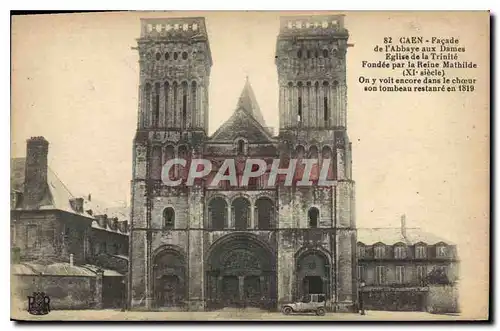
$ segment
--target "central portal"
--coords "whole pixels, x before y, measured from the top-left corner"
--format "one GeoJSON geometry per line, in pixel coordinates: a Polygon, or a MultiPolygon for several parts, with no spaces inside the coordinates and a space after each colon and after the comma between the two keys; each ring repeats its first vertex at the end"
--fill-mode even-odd
{"type": "Polygon", "coordinates": [[[274,255],[268,245],[260,241],[256,236],[249,234],[234,234],[223,237],[213,244],[209,254],[207,273],[207,306],[213,309],[219,309],[225,307],[257,307],[265,309],[269,309],[274,306],[276,296],[274,255]]]}

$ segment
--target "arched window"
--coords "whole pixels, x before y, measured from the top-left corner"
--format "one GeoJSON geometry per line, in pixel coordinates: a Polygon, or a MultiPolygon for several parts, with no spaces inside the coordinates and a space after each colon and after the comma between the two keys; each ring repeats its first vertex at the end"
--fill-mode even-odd
{"type": "Polygon", "coordinates": [[[374,257],[377,259],[381,259],[385,258],[385,247],[384,245],[379,243],[375,246],[374,247],[374,257]]]}
{"type": "Polygon", "coordinates": [[[240,155],[244,155],[245,153],[245,141],[243,139],[239,139],[241,140],[238,140],[237,145],[237,154],[240,155]]]}
{"type": "Polygon", "coordinates": [[[319,154],[318,149],[315,145],[309,147],[309,154],[308,158],[314,160],[316,160],[316,162],[312,167],[310,174],[310,179],[314,184],[318,181],[320,173],[319,160],[319,154]]]}
{"type": "Polygon", "coordinates": [[[323,100],[324,114],[324,120],[325,126],[328,126],[329,124],[329,119],[330,117],[328,105],[328,97],[326,96],[325,95],[323,100]]]}
{"type": "Polygon", "coordinates": [[[153,127],[158,127],[159,113],[160,92],[160,84],[156,82],[155,86],[154,103],[154,107],[152,117],[152,123],[153,127]]]}
{"type": "Polygon", "coordinates": [[[227,221],[227,203],[223,198],[219,197],[214,197],[216,198],[211,199],[208,206],[209,224],[210,227],[215,230],[221,230],[227,227],[228,222],[227,221]]]}
{"type": "Polygon", "coordinates": [[[178,125],[177,124],[177,111],[178,107],[177,103],[178,95],[178,87],[177,82],[174,82],[173,85],[173,110],[172,108],[173,122],[174,126],[178,125]]]}
{"type": "Polygon", "coordinates": [[[300,81],[298,84],[298,98],[297,100],[298,104],[297,115],[297,119],[299,126],[302,121],[302,84],[300,81]]]}
{"type": "Polygon", "coordinates": [[[403,244],[399,244],[394,247],[394,257],[397,259],[402,259],[406,258],[406,248],[403,244]]]}
{"type": "Polygon", "coordinates": [[[161,147],[159,146],[154,146],[152,150],[151,167],[151,178],[155,180],[157,180],[161,179],[162,163],[162,154],[161,147]]]}
{"type": "Polygon", "coordinates": [[[328,58],[329,57],[329,53],[327,49],[324,49],[323,52],[323,56],[324,58],[328,58]]]}
{"type": "Polygon", "coordinates": [[[302,50],[298,50],[297,55],[298,58],[301,58],[302,56],[302,50]]]}
{"type": "Polygon", "coordinates": [[[250,224],[250,202],[246,198],[240,197],[235,199],[232,203],[232,216],[234,220],[235,228],[239,230],[247,229],[250,224]]]}
{"type": "Polygon", "coordinates": [[[323,163],[325,159],[330,159],[330,165],[328,169],[327,179],[330,180],[335,179],[336,168],[335,159],[333,156],[332,149],[328,146],[324,146],[322,150],[322,156],[323,162],[322,160],[323,163]]]}
{"type": "Polygon", "coordinates": [[[143,97],[145,106],[143,109],[142,115],[143,123],[142,122],[143,127],[145,127],[149,126],[148,120],[149,116],[148,115],[151,110],[151,86],[148,82],[145,86],[144,91],[144,95],[143,97]]]}
{"type": "Polygon", "coordinates": [[[172,207],[168,207],[164,209],[163,214],[163,228],[166,229],[171,229],[175,227],[175,212],[173,208],[172,207]]]}
{"type": "Polygon", "coordinates": [[[197,118],[198,118],[197,113],[197,85],[195,81],[193,81],[191,85],[191,107],[192,117],[194,124],[195,125],[199,125],[197,118]]]}
{"type": "Polygon", "coordinates": [[[183,92],[182,101],[182,126],[183,128],[187,128],[187,97],[188,89],[187,84],[188,83],[184,82],[182,84],[182,94],[183,92]]]}
{"type": "Polygon", "coordinates": [[[168,119],[171,115],[170,116],[169,103],[169,98],[170,86],[169,82],[165,82],[164,85],[164,114],[163,119],[164,117],[164,124],[165,122],[166,126],[170,126],[167,123],[167,117],[168,119]]]}
{"type": "Polygon", "coordinates": [[[188,164],[189,160],[189,155],[187,147],[185,145],[181,145],[178,149],[178,158],[186,160],[186,166],[178,165],[178,174],[179,178],[187,179],[187,177],[189,166],[188,164]]]}
{"type": "Polygon", "coordinates": [[[319,214],[319,210],[315,207],[311,207],[308,212],[309,227],[311,228],[315,228],[318,226],[319,214]]]}
{"type": "Polygon", "coordinates": [[[269,229],[274,227],[274,205],[270,198],[262,197],[256,200],[255,206],[256,208],[255,217],[259,229],[269,229]]]}

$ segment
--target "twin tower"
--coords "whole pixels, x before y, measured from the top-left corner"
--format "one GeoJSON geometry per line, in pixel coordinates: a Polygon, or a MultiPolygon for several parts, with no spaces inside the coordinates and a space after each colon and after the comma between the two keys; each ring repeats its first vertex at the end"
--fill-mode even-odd
{"type": "MultiPolygon", "coordinates": [[[[329,309],[336,311],[351,309],[356,299],[356,229],[354,215],[354,183],[351,177],[351,147],[346,130],[346,55],[348,35],[343,16],[298,16],[280,18],[275,57],[279,83],[279,131],[277,135],[267,127],[249,82],[245,85],[231,117],[210,136],[208,131],[210,74],[213,62],[204,18],[141,19],[141,33],[138,43],[140,70],[138,122],[133,148],[132,200],[128,299],[132,309],[167,310],[173,308],[197,311],[229,307],[253,306],[271,310],[280,308],[280,304],[314,293],[323,294],[329,309]],[[266,179],[252,181],[247,187],[233,187],[223,182],[217,187],[208,187],[203,180],[192,186],[170,187],[161,182],[162,165],[171,158],[203,158],[212,160],[214,173],[228,157],[243,161],[247,158],[262,158],[270,165],[277,157],[285,164],[292,158],[330,159],[329,178],[336,184],[328,187],[305,187],[281,185],[268,186],[266,179]]],[[[180,166],[172,170],[172,176],[182,178],[187,170],[180,166]]]]}

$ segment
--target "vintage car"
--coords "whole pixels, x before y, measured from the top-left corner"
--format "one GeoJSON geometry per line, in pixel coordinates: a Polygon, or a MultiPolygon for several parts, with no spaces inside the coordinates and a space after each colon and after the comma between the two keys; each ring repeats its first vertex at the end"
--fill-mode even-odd
{"type": "Polygon", "coordinates": [[[326,302],[324,294],[310,294],[306,296],[300,301],[292,303],[283,304],[281,309],[284,314],[288,315],[292,313],[313,312],[317,315],[321,316],[325,314],[326,310],[325,309],[326,302]]]}

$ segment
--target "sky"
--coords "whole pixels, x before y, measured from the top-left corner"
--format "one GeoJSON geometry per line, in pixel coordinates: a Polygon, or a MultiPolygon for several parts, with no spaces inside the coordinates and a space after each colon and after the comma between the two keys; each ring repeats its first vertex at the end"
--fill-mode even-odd
{"type": "MultiPolygon", "coordinates": [[[[473,244],[488,238],[489,112],[488,21],[466,13],[440,14],[390,13],[347,13],[345,20],[353,47],[349,48],[347,55],[348,132],[353,147],[353,178],[356,183],[356,218],[358,227],[387,227],[400,225],[400,215],[406,213],[408,227],[420,227],[467,247],[472,256],[482,248],[473,244]],[[450,71],[451,76],[469,75],[478,78],[475,93],[414,93],[364,92],[358,77],[386,77],[394,74],[390,70],[361,68],[361,60],[377,61],[382,58],[373,52],[374,45],[381,44],[385,36],[458,37],[467,50],[461,58],[479,63],[475,71],[450,71]]],[[[111,204],[129,202],[132,167],[132,143],[137,124],[138,68],[138,53],[133,48],[140,33],[140,17],[205,16],[213,60],[209,93],[210,133],[214,132],[235,110],[238,98],[248,75],[267,125],[278,128],[278,86],[274,55],[279,26],[279,14],[275,12],[149,13],[136,13],[52,15],[14,17],[12,28],[12,124],[11,157],[23,157],[26,152],[26,139],[32,136],[44,136],[49,142],[49,165],[76,196],[92,193],[93,197],[111,204]]]]}

